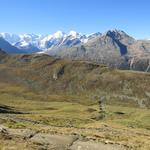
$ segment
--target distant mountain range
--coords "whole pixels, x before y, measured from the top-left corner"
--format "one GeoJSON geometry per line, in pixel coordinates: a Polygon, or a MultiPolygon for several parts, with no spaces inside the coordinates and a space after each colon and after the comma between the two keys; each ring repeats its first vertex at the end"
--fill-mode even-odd
{"type": "Polygon", "coordinates": [[[81,43],[85,43],[90,39],[95,37],[101,35],[101,33],[97,33],[89,35],[83,35],[74,31],[71,31],[67,34],[61,31],[57,31],[57,32],[51,35],[45,35],[27,34],[21,34],[21,35],[5,33],[0,33],[0,37],[1,37],[11,44],[12,45],[18,48],[26,51],[27,52],[35,52],[41,50],[46,50],[51,49],[57,46],[58,47],[65,46],[69,47],[80,44],[81,43]]]}
{"type": "Polygon", "coordinates": [[[102,34],[98,32],[90,35],[85,35],[72,31],[67,34],[61,31],[59,31],[51,35],[46,35],[26,34],[20,35],[5,33],[0,33],[0,48],[4,50],[8,53],[38,53],[45,53],[54,56],[62,58],[85,60],[92,61],[98,63],[106,64],[113,67],[124,69],[136,70],[145,71],[150,71],[150,40],[137,40],[127,34],[123,31],[119,30],[110,30],[102,34]]]}

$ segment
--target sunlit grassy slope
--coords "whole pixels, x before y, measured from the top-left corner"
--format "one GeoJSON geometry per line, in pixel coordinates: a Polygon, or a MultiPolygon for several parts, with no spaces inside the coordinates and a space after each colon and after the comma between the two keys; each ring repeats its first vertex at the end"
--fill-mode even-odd
{"type": "Polygon", "coordinates": [[[83,136],[88,136],[95,137],[102,140],[104,139],[113,141],[117,143],[121,143],[127,145],[131,147],[135,147],[141,150],[148,150],[149,146],[150,124],[150,113],[149,109],[143,108],[130,107],[126,106],[119,105],[112,104],[114,105],[107,104],[105,105],[106,117],[102,120],[97,121],[93,118],[98,115],[99,115],[98,104],[90,102],[86,104],[81,102],[87,100],[83,97],[65,96],[54,95],[50,95],[46,98],[41,95],[38,95],[33,92],[21,94],[25,89],[21,89],[20,87],[13,87],[6,85],[10,88],[0,89],[0,106],[9,106],[10,109],[16,113],[7,118],[7,120],[0,117],[0,123],[11,128],[31,128],[37,130],[43,130],[43,132],[47,132],[51,131],[52,133],[75,134],[73,133],[80,134],[83,136]],[[14,95],[14,89],[18,89],[18,93],[14,95]],[[97,129],[103,129],[100,133],[97,129]],[[18,111],[24,114],[17,114],[18,111]]]}

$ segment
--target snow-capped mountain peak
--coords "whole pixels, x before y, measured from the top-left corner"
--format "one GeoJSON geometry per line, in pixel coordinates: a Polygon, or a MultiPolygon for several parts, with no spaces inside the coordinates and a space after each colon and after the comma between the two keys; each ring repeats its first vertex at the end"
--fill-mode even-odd
{"type": "Polygon", "coordinates": [[[65,33],[61,31],[58,31],[53,34],[53,38],[59,39],[64,37],[66,34],[65,33]]]}
{"type": "Polygon", "coordinates": [[[73,36],[71,37],[78,38],[80,36],[81,36],[78,32],[74,31],[70,31],[68,35],[69,36],[73,36]]]}

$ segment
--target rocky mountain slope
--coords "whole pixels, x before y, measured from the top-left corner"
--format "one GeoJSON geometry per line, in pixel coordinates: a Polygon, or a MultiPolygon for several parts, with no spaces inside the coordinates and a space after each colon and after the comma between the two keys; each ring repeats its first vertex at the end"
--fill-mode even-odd
{"type": "Polygon", "coordinates": [[[126,32],[115,30],[111,30],[99,36],[91,39],[89,39],[86,43],[78,45],[71,47],[60,47],[55,49],[55,48],[47,50],[46,53],[52,55],[57,56],[62,58],[66,58],[78,60],[89,60],[97,63],[104,64],[118,68],[132,70],[146,71],[150,71],[149,69],[150,51],[150,41],[146,40],[136,40],[125,33],[126,32]]]}

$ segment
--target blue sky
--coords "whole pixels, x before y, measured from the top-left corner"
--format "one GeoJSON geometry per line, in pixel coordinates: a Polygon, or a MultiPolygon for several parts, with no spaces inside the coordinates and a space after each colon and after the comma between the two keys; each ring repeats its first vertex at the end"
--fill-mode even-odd
{"type": "Polygon", "coordinates": [[[19,33],[33,33],[48,34],[58,31],[56,30],[61,30],[65,32],[69,32],[70,30],[74,30],[85,34],[89,33],[98,32],[96,31],[104,32],[109,29],[115,29],[113,28],[121,29],[125,31],[131,35],[137,38],[150,38],[150,0],[0,0],[0,32],[19,33]]]}

